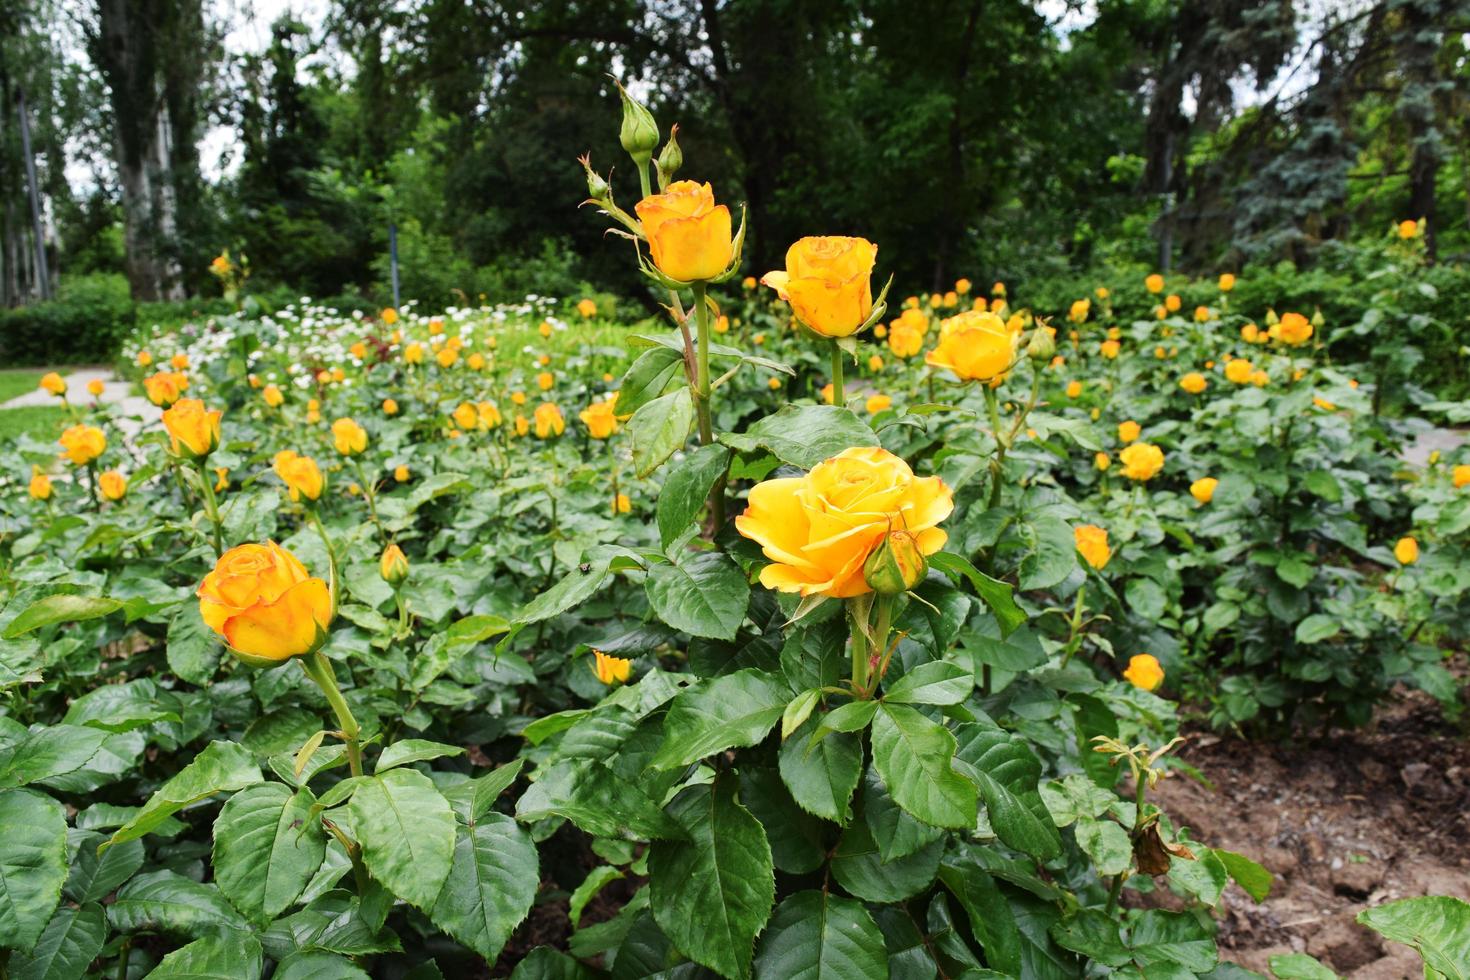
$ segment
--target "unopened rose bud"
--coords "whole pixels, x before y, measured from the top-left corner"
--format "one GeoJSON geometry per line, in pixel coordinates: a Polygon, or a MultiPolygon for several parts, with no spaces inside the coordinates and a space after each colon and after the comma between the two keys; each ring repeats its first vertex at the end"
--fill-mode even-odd
{"type": "Polygon", "coordinates": [[[1034,361],[1049,361],[1055,353],[1056,347],[1053,329],[1040,324],[1032,333],[1026,348],[1027,356],[1034,361]]]}
{"type": "Polygon", "coordinates": [[[601,203],[610,198],[611,190],[606,180],[590,167],[590,155],[579,157],[579,161],[583,166],[587,184],[589,199],[601,203]]]}
{"type": "Polygon", "coordinates": [[[618,87],[623,109],[620,137],[621,144],[639,166],[646,166],[659,144],[659,133],[657,123],[648,109],[631,97],[619,83],[618,87]]]}
{"type": "Polygon", "coordinates": [[[1269,308],[1264,321],[1270,326],[1276,325],[1279,321],[1279,317],[1273,308],[1269,308]]]}
{"type": "Polygon", "coordinates": [[[1311,319],[1311,322],[1314,327],[1319,329],[1325,326],[1326,320],[1319,306],[1318,308],[1317,306],[1311,319]]]}
{"type": "Polygon", "coordinates": [[[676,140],[678,127],[676,123],[671,129],[670,136],[659,155],[657,161],[658,182],[661,190],[665,189],[683,164],[682,151],[676,140]]]}
{"type": "Polygon", "coordinates": [[[868,557],[863,566],[864,579],[873,590],[881,594],[892,595],[908,591],[923,581],[927,573],[927,563],[914,536],[906,530],[889,530],[883,541],[868,557]]]}
{"type": "Polygon", "coordinates": [[[380,574],[384,581],[396,590],[406,579],[409,573],[409,564],[405,554],[396,543],[390,543],[382,555],[380,561],[380,574]]]}

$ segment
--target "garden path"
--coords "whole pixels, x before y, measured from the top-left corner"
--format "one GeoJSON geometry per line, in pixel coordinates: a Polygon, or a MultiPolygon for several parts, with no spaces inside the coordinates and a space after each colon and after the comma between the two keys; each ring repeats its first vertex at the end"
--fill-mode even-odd
{"type": "MultiPolygon", "coordinates": [[[[64,376],[70,399],[79,404],[87,404],[95,398],[87,390],[87,385],[94,380],[102,380],[104,387],[102,394],[94,400],[116,406],[114,416],[117,425],[126,438],[131,438],[145,427],[157,421],[162,411],[145,398],[135,394],[132,383],[117,377],[113,371],[104,367],[90,367],[76,370],[64,376]]],[[[0,410],[28,407],[43,407],[57,404],[55,397],[48,392],[38,389],[0,403],[0,410]]]]}

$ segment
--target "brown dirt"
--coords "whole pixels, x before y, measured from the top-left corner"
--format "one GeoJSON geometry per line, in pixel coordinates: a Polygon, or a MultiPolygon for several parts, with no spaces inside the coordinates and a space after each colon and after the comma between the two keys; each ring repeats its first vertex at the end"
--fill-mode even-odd
{"type": "Polygon", "coordinates": [[[1197,732],[1179,751],[1182,758],[1203,772],[1213,789],[1176,773],[1150,795],[1194,840],[1244,854],[1267,867],[1277,877],[1269,897],[1259,905],[1232,885],[1221,902],[1219,936],[1222,958],[1267,975],[1271,955],[1308,952],[1350,980],[1419,980],[1423,973],[1416,953],[1353,922],[1360,910],[1392,900],[1427,895],[1449,895],[1470,901],[1470,738],[1441,722],[1438,705],[1424,696],[1408,694],[1381,714],[1372,730],[1340,733],[1312,742],[1265,744],[1197,732]]]}

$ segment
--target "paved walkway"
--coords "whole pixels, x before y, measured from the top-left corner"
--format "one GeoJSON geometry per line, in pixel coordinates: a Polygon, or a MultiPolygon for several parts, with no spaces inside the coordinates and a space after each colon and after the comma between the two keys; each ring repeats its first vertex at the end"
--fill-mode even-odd
{"type": "MultiPolygon", "coordinates": [[[[161,410],[143,397],[134,394],[130,382],[118,379],[110,369],[98,367],[80,369],[64,376],[68,387],[67,394],[69,400],[78,405],[90,405],[94,399],[86,387],[92,380],[102,380],[105,389],[95,400],[116,406],[115,422],[126,438],[131,438],[143,428],[156,422],[161,415],[161,410]]],[[[0,404],[0,410],[27,407],[41,407],[57,405],[59,401],[50,393],[39,388],[0,404]]]]}
{"type": "Polygon", "coordinates": [[[1419,434],[1414,443],[1407,446],[1400,457],[1412,465],[1422,467],[1427,465],[1431,453],[1435,451],[1447,454],[1457,449],[1470,440],[1470,431],[1453,429],[1435,428],[1419,434]]]}

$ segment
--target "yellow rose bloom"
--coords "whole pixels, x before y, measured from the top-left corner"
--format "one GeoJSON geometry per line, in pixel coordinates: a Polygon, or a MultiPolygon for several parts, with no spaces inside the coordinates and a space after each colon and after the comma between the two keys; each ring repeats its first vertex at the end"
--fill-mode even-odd
{"type": "Polygon", "coordinates": [[[483,355],[478,352],[474,352],[466,360],[467,367],[474,371],[482,371],[486,366],[486,360],[483,355]]]}
{"type": "Polygon", "coordinates": [[[615,506],[617,513],[626,514],[631,511],[631,499],[627,494],[619,493],[615,499],[615,506]]]}
{"type": "Polygon", "coordinates": [[[365,360],[367,356],[367,350],[366,345],[363,341],[358,341],[349,346],[349,353],[358,360],[365,360]]]}
{"type": "Polygon", "coordinates": [[[399,410],[399,406],[395,399],[387,398],[382,403],[381,408],[385,415],[391,416],[397,414],[399,410]]]}
{"type": "Polygon", "coordinates": [[[1091,302],[1089,299],[1084,298],[1076,300],[1072,303],[1068,314],[1068,318],[1071,322],[1080,324],[1087,320],[1090,312],[1091,302]]]}
{"type": "Polygon", "coordinates": [[[437,362],[441,369],[447,369],[452,367],[457,361],[459,357],[459,352],[457,348],[450,346],[445,346],[436,353],[435,357],[437,362]]]}
{"type": "Polygon", "coordinates": [[[63,447],[62,455],[75,465],[86,465],[100,457],[107,447],[107,440],[104,432],[97,427],[79,424],[68,427],[62,434],[58,441],[63,447]]]}
{"type": "Polygon", "coordinates": [[[1100,300],[1107,300],[1110,296],[1110,292],[1108,288],[1104,286],[1097,286],[1094,291],[1095,296],[1100,300]]]}
{"type": "Polygon", "coordinates": [[[536,381],[539,388],[543,391],[548,391],[555,385],[555,378],[554,374],[548,371],[544,371],[537,374],[536,381]]]}
{"type": "Polygon", "coordinates": [[[1155,445],[1140,442],[1129,445],[1120,452],[1120,460],[1124,466],[1123,473],[1128,479],[1143,482],[1153,478],[1163,468],[1165,460],[1163,452],[1155,445]]]}
{"type": "Polygon", "coordinates": [[[715,333],[722,334],[728,333],[730,326],[730,322],[728,316],[722,315],[718,317],[713,325],[713,329],[715,333]]]}
{"type": "Polygon", "coordinates": [[[145,350],[141,350],[136,357],[136,362],[139,367],[145,368],[151,365],[153,361],[151,353],[145,350]]]}
{"type": "Polygon", "coordinates": [[[672,183],[661,193],[648,196],[635,205],[635,211],[644,231],[654,263],[665,276],[681,282],[713,279],[725,271],[734,256],[731,215],[727,206],[715,204],[711,185],[686,180],[672,183]]]}
{"type": "Polygon", "coordinates": [[[1420,554],[1419,546],[1416,539],[1411,536],[1405,536],[1398,540],[1394,546],[1393,551],[1395,557],[1401,564],[1406,566],[1417,562],[1420,554]]]}
{"type": "Polygon", "coordinates": [[[172,451],[176,455],[193,460],[203,460],[220,445],[222,412],[218,410],[206,410],[202,401],[195,399],[180,399],[162,414],[162,421],[171,438],[172,451]]]}
{"type": "Polygon", "coordinates": [[[88,392],[95,397],[101,396],[105,390],[105,384],[99,379],[94,379],[88,382],[87,387],[88,392]]]}
{"type": "Polygon", "coordinates": [[[125,476],[115,470],[108,470],[98,476],[98,487],[103,497],[111,501],[118,501],[124,497],[128,488],[128,482],[125,476]]]}
{"type": "Polygon", "coordinates": [[[1207,504],[1211,502],[1214,493],[1218,485],[1218,479],[1210,477],[1205,477],[1191,483],[1189,491],[1194,498],[1201,504],[1207,504]]]}
{"type": "Polygon", "coordinates": [[[48,372],[42,376],[38,384],[38,388],[49,392],[58,397],[64,396],[67,390],[66,382],[58,372],[48,372]]]}
{"type": "Polygon", "coordinates": [[[608,438],[617,431],[618,425],[613,400],[594,402],[579,413],[579,417],[586,426],[592,438],[601,440],[608,438]]]}
{"type": "Polygon", "coordinates": [[[217,479],[214,488],[217,493],[228,489],[229,483],[229,469],[225,467],[216,467],[215,471],[217,479]]]}
{"type": "Polygon", "coordinates": [[[395,308],[385,308],[380,312],[380,317],[386,326],[392,326],[398,322],[399,316],[395,308]]]}
{"type": "Polygon", "coordinates": [[[1094,458],[1094,465],[1097,470],[1104,472],[1110,468],[1111,464],[1111,459],[1107,453],[1103,452],[1096,452],[1094,458]]]}
{"type": "Polygon", "coordinates": [[[1110,339],[1102,342],[1099,348],[1100,354],[1105,358],[1111,360],[1117,358],[1120,352],[1120,344],[1118,340],[1110,339]]]}
{"type": "Polygon", "coordinates": [[[1470,465],[1464,464],[1459,464],[1452,467],[1452,478],[1453,486],[1457,489],[1470,485],[1470,465]]]}
{"type": "Polygon", "coordinates": [[[598,650],[594,650],[594,661],[592,665],[593,672],[601,683],[611,686],[616,683],[626,683],[631,675],[632,665],[632,660],[610,656],[598,650]]]}
{"type": "Polygon", "coordinates": [[[1236,283],[1236,278],[1234,274],[1226,272],[1220,275],[1218,279],[1218,287],[1221,292],[1226,293],[1232,291],[1236,283]]]}
{"type": "Polygon", "coordinates": [[[38,467],[33,465],[32,474],[28,486],[28,493],[34,499],[44,501],[50,499],[53,493],[53,486],[51,480],[38,467]]]}
{"type": "Polygon", "coordinates": [[[143,379],[143,392],[148,395],[148,401],[161,408],[167,408],[177,401],[188,387],[188,378],[170,370],[162,370],[143,379]]]}
{"type": "Polygon", "coordinates": [[[257,666],[270,666],[317,650],[326,639],[332,616],[332,600],[326,582],[311,576],[297,558],[274,542],[244,544],[226,551],[196,590],[202,620],[248,663],[257,666]]]}
{"type": "Polygon", "coordinates": [[[1242,385],[1250,382],[1254,368],[1253,364],[1249,359],[1241,358],[1233,358],[1226,364],[1225,369],[1226,378],[1233,383],[1242,385]]]}
{"type": "Polygon", "coordinates": [[[892,399],[889,395],[876,394],[868,397],[865,401],[864,406],[867,413],[872,414],[876,414],[891,407],[892,399]]]}
{"type": "Polygon", "coordinates": [[[871,355],[868,360],[868,367],[871,372],[879,372],[883,369],[884,365],[882,357],[878,355],[871,355]]]}
{"type": "Polygon", "coordinates": [[[274,471],[287,487],[290,496],[293,501],[305,499],[313,502],[319,500],[325,488],[325,479],[314,459],[306,456],[301,456],[290,450],[284,450],[276,454],[273,464],[274,471]]]}
{"type": "Polygon", "coordinates": [[[1160,686],[1164,679],[1164,672],[1158,660],[1148,653],[1131,656],[1128,668],[1123,671],[1123,677],[1135,686],[1143,690],[1152,692],[1160,686]]]}
{"type": "Polygon", "coordinates": [[[757,287],[758,283],[754,276],[748,276],[743,279],[741,284],[743,289],[748,290],[752,290],[757,287]]]}
{"type": "Polygon", "coordinates": [[[1240,335],[1243,341],[1247,343],[1256,343],[1259,337],[1260,331],[1257,325],[1253,323],[1248,323],[1240,328],[1240,335]]]}
{"type": "Polygon", "coordinates": [[[988,382],[1002,380],[1016,361],[1020,335],[1008,329],[1004,321],[996,314],[967,311],[942,321],[939,345],[925,356],[925,364],[949,370],[962,380],[988,382]]]}
{"type": "Polygon", "coordinates": [[[171,366],[176,370],[182,371],[189,366],[189,359],[187,355],[183,353],[176,353],[170,360],[171,366]]]}
{"type": "Polygon", "coordinates": [[[335,447],[340,454],[350,456],[360,454],[366,450],[368,443],[368,435],[361,425],[350,418],[338,418],[331,426],[335,447]]]}
{"type": "Polygon", "coordinates": [[[451,416],[455,424],[462,429],[469,430],[477,427],[479,418],[477,407],[474,403],[462,402],[454,410],[451,416]]]}
{"type": "Polygon", "coordinates": [[[403,353],[405,363],[412,365],[422,364],[424,359],[424,350],[421,344],[417,342],[412,342],[405,347],[403,353]]]}
{"type": "Polygon", "coordinates": [[[1182,306],[1182,298],[1176,294],[1170,294],[1165,299],[1164,305],[1169,312],[1178,312],[1182,306]]]}
{"type": "Polygon", "coordinates": [[[1164,289],[1165,283],[1163,275],[1155,273],[1146,277],[1145,284],[1147,291],[1152,294],[1158,294],[1164,289]]]}
{"type": "Polygon", "coordinates": [[[877,246],[863,238],[835,236],[801,238],[787,250],[785,270],[771,271],[762,278],[762,283],[775,289],[779,297],[789,303],[797,319],[815,333],[825,337],[836,338],[851,336],[865,323],[872,310],[871,275],[876,259],[877,246]]]}
{"type": "Polygon", "coordinates": [[[955,281],[954,291],[961,296],[968,295],[973,287],[972,281],[966,278],[961,278],[955,281]]]}
{"type": "Polygon", "coordinates": [[[1083,385],[1081,381],[1077,380],[1072,380],[1067,385],[1065,391],[1067,397],[1074,399],[1079,397],[1083,391],[1083,385]]]}
{"type": "Polygon", "coordinates": [[[494,429],[502,424],[502,417],[498,407],[494,403],[487,401],[480,401],[476,406],[479,427],[487,430],[494,429]]]}
{"type": "Polygon", "coordinates": [[[538,406],[534,412],[535,433],[538,439],[545,439],[561,436],[565,430],[565,420],[558,406],[552,403],[546,402],[538,406]]]}
{"type": "Polygon", "coordinates": [[[1179,385],[1187,393],[1196,395],[1205,391],[1208,385],[1207,379],[1200,372],[1188,372],[1180,378],[1179,385]]]}
{"type": "Polygon", "coordinates": [[[844,598],[871,592],[863,576],[863,566],[871,551],[894,529],[902,529],[913,535],[921,553],[928,556],[942,549],[948,535],[936,526],[953,512],[953,492],[937,477],[916,477],[906,461],[879,447],[852,447],[818,465],[804,476],[772,479],[758,484],[750,491],[747,509],[735,519],[738,532],[759,544],[770,563],[760,573],[760,582],[768,588],[785,592],[844,598]]]}
{"type": "Polygon", "coordinates": [[[1077,526],[1074,530],[1075,547],[1090,567],[1100,571],[1105,568],[1111,557],[1107,531],[1099,526],[1089,524],[1077,526]]]}
{"type": "Polygon", "coordinates": [[[262,390],[262,398],[270,408],[278,408],[284,403],[284,397],[278,386],[274,384],[268,384],[262,390]]]}
{"type": "Polygon", "coordinates": [[[1273,333],[1281,342],[1291,346],[1298,346],[1306,342],[1313,336],[1314,328],[1310,320],[1300,313],[1290,312],[1283,314],[1273,333]]]}
{"type": "Polygon", "coordinates": [[[1400,238],[1404,240],[1412,239],[1418,236],[1419,230],[1418,221],[1407,219],[1400,222],[1397,227],[1397,232],[1400,238]]]}
{"type": "Polygon", "coordinates": [[[1208,307],[1202,305],[1197,307],[1194,313],[1194,318],[1197,323],[1204,323],[1210,321],[1212,314],[1208,307]]]}
{"type": "Polygon", "coordinates": [[[1120,440],[1125,443],[1130,443],[1138,439],[1141,434],[1141,427],[1136,421],[1128,420],[1119,424],[1118,429],[1118,436],[1120,440]]]}
{"type": "Polygon", "coordinates": [[[772,390],[780,390],[782,387],[782,383],[780,379],[776,377],[771,377],[767,383],[768,388],[772,390]]]}
{"type": "Polygon", "coordinates": [[[1007,296],[1007,289],[1005,283],[1001,281],[997,281],[993,283],[991,291],[992,296],[1003,297],[1007,296]]]}
{"type": "Polygon", "coordinates": [[[907,324],[901,319],[895,321],[887,337],[887,343],[890,349],[896,356],[906,359],[915,355],[922,349],[924,332],[907,324]]]}
{"type": "Polygon", "coordinates": [[[584,298],[577,303],[577,310],[583,318],[590,318],[597,314],[598,310],[597,302],[589,298],[584,298]]]}
{"type": "Polygon", "coordinates": [[[517,437],[523,437],[527,435],[530,430],[530,421],[522,414],[517,414],[514,421],[514,432],[517,437]]]}

